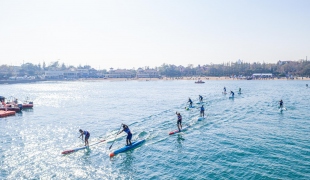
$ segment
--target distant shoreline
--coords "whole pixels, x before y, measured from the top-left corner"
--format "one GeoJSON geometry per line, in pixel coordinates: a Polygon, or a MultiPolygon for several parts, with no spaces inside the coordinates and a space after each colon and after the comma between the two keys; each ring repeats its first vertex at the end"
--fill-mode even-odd
{"type": "Polygon", "coordinates": [[[295,81],[293,80],[302,81],[306,81],[310,80],[310,78],[306,77],[298,77],[294,79],[280,78],[281,79],[275,78],[269,78],[253,79],[251,80],[234,78],[226,77],[213,77],[209,76],[211,77],[191,77],[173,78],[165,78],[167,77],[161,78],[85,78],[87,79],[83,78],[77,80],[82,81],[166,81],[179,80],[183,80],[196,81],[201,80],[204,82],[212,80],[228,80],[243,81],[247,81],[266,80],[270,81],[274,80],[278,80],[295,81]]]}
{"type": "Polygon", "coordinates": [[[68,80],[64,79],[44,80],[0,80],[0,84],[9,84],[30,83],[42,82],[55,81],[162,81],[183,80],[196,81],[200,80],[204,82],[212,80],[221,80],[238,81],[242,81],[246,80],[247,81],[268,80],[268,81],[277,80],[296,81],[294,80],[301,81],[309,81],[310,79],[309,77],[298,77],[293,79],[283,78],[270,78],[250,79],[252,80],[234,78],[226,77],[215,77],[209,76],[211,77],[191,77],[171,78],[173,77],[165,78],[167,77],[161,78],[88,78],[72,79],[68,80]]]}

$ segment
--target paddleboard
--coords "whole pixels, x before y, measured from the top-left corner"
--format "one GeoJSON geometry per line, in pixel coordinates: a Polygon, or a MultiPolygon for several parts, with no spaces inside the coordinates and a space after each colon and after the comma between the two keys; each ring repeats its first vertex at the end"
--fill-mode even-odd
{"type": "Polygon", "coordinates": [[[234,99],[234,97],[230,96],[229,99],[234,99]]]}
{"type": "Polygon", "coordinates": [[[68,154],[81,150],[88,148],[90,145],[91,146],[101,143],[105,142],[107,140],[101,140],[97,142],[89,145],[89,146],[84,146],[76,148],[70,150],[66,150],[61,153],[63,154],[68,154]]]}
{"type": "Polygon", "coordinates": [[[138,141],[132,142],[132,145],[128,145],[127,147],[127,145],[115,151],[110,153],[110,157],[112,157],[120,153],[126,152],[126,151],[137,148],[138,146],[143,144],[145,141],[145,139],[143,139],[138,141]]]}
{"type": "Polygon", "coordinates": [[[238,94],[243,94],[240,92],[238,92],[238,94]]]}
{"type": "MultiPolygon", "coordinates": [[[[177,128],[177,130],[172,131],[168,134],[170,135],[177,134],[175,133],[180,133],[180,132],[177,128]]],[[[181,131],[182,132],[187,130],[190,126],[186,126],[182,128],[181,131]]]]}
{"type": "Polygon", "coordinates": [[[205,117],[200,117],[199,116],[198,121],[201,121],[205,119],[205,117]]]}
{"type": "Polygon", "coordinates": [[[195,104],[203,104],[205,102],[198,102],[195,104]]]}
{"type": "Polygon", "coordinates": [[[288,110],[284,107],[280,108],[279,109],[280,113],[281,112],[285,110],[288,110]]]}

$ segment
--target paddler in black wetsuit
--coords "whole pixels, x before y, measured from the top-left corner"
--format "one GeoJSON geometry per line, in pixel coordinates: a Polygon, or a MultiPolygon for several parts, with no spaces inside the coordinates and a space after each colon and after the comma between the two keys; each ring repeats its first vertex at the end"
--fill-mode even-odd
{"type": "Polygon", "coordinates": [[[202,102],[203,100],[203,98],[200,94],[199,96],[199,101],[202,102]]]}
{"type": "Polygon", "coordinates": [[[128,126],[124,124],[122,124],[123,128],[124,129],[117,134],[117,135],[123,132],[123,131],[127,133],[126,144],[127,146],[131,146],[132,145],[131,141],[132,137],[132,134],[128,126]]]}
{"type": "Polygon", "coordinates": [[[234,93],[235,92],[231,91],[231,96],[234,97],[234,93]]]}
{"type": "Polygon", "coordinates": [[[182,126],[182,117],[179,112],[176,112],[178,120],[177,121],[177,125],[179,132],[181,132],[182,126]]]}
{"type": "Polygon", "coordinates": [[[279,102],[280,109],[281,108],[283,108],[283,103],[282,98],[279,102]]]}
{"type": "Polygon", "coordinates": [[[189,98],[188,102],[190,103],[190,107],[192,107],[192,103],[193,103],[191,99],[189,98]]]}

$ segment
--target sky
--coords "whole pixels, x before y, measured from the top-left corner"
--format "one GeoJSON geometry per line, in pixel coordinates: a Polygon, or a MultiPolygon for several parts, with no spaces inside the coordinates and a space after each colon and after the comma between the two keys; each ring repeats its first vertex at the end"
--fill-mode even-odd
{"type": "Polygon", "coordinates": [[[310,0],[86,0],[0,0],[0,65],[20,65],[24,63],[43,64],[44,61],[48,65],[57,61],[61,64],[77,66],[89,65],[96,69],[136,69],[140,67],[158,67],[164,64],[170,64],[186,66],[193,65],[217,64],[240,61],[252,63],[256,62],[275,63],[279,60],[291,60],[310,59],[310,0]]]}

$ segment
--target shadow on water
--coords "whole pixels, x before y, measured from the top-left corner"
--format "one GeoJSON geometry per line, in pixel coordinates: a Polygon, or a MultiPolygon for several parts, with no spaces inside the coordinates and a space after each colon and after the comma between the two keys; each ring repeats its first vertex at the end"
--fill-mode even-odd
{"type": "Polygon", "coordinates": [[[178,144],[177,145],[178,148],[182,148],[182,142],[185,140],[181,134],[177,134],[177,139],[176,140],[178,144]]]}
{"type": "Polygon", "coordinates": [[[91,150],[88,146],[84,151],[84,156],[82,157],[87,157],[87,159],[90,155],[92,151],[91,150]]]}

